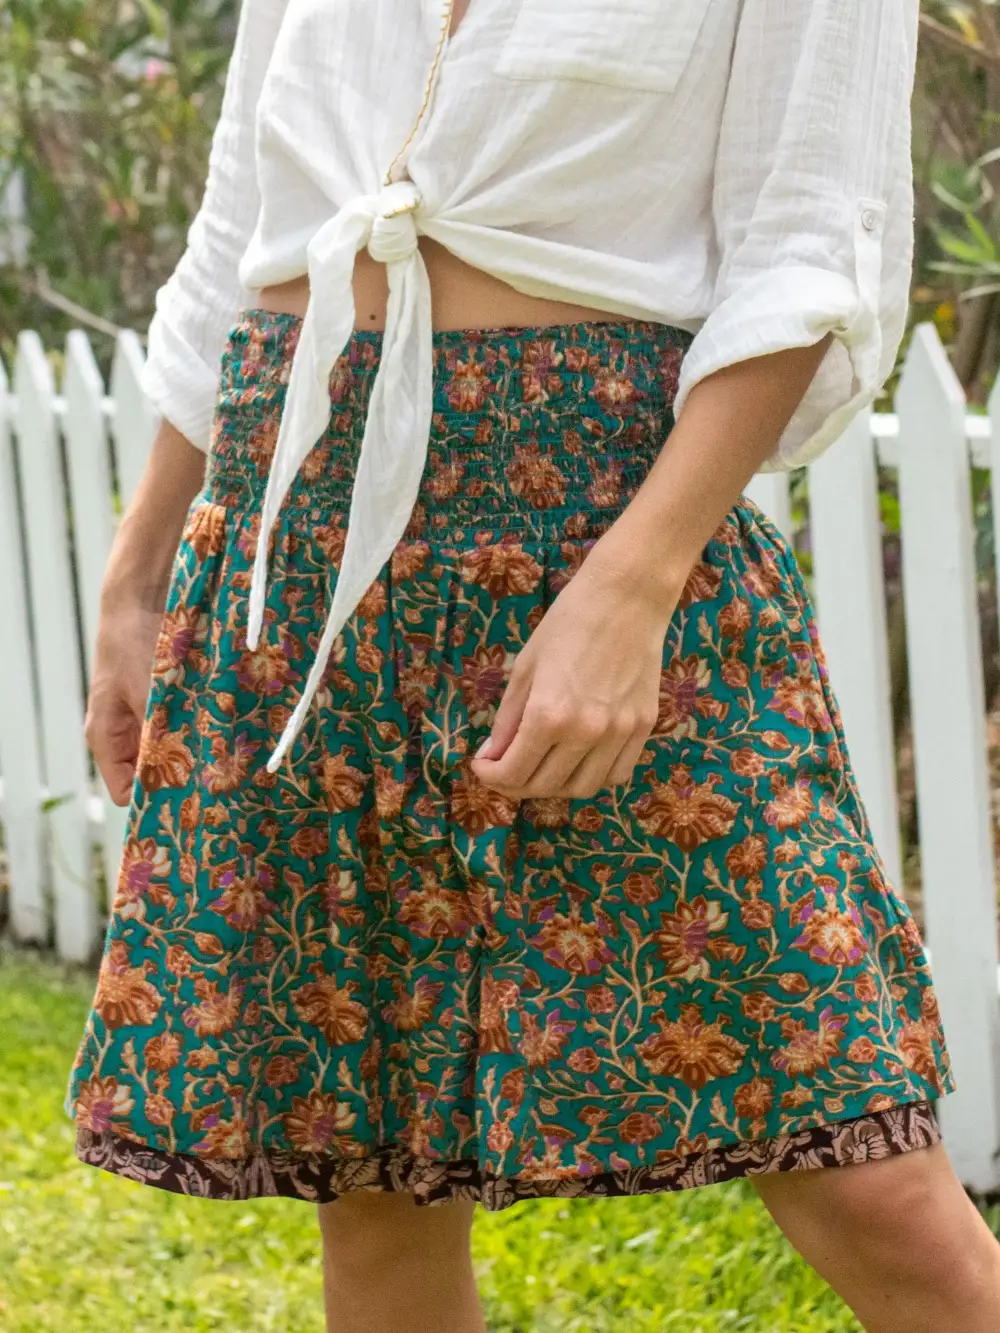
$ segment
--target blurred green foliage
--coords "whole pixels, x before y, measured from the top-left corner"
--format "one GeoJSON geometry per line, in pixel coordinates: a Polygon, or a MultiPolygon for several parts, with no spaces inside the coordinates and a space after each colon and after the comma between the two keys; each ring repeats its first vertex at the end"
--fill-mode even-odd
{"type": "Polygon", "coordinates": [[[0,194],[14,174],[20,174],[26,206],[24,264],[10,262],[11,234],[0,238],[9,262],[0,264],[0,346],[25,327],[38,328],[48,346],[58,345],[75,321],[40,294],[50,291],[113,324],[145,329],[155,292],[176,263],[203,189],[211,132],[219,111],[223,81],[233,35],[238,0],[7,0],[0,8],[0,194]]]}

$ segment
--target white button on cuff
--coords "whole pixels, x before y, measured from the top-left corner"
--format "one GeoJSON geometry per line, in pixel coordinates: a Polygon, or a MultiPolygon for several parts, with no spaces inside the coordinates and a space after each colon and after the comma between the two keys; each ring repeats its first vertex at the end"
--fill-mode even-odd
{"type": "Polygon", "coordinates": [[[865,209],[861,215],[861,222],[864,229],[868,232],[873,232],[877,230],[879,223],[879,217],[876,211],[871,209],[865,209]]]}

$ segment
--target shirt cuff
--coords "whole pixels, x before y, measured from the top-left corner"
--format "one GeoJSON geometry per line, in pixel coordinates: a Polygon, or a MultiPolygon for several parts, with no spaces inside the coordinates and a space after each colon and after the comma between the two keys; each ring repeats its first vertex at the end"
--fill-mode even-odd
{"type": "Polygon", "coordinates": [[[210,369],[202,357],[165,318],[157,316],[149,326],[147,357],[141,376],[141,387],[156,411],[195,446],[206,454],[210,452],[214,417],[219,391],[219,373],[210,369]]]}
{"type": "Polygon", "coordinates": [[[883,337],[878,308],[878,277],[869,252],[864,282],[811,266],[794,266],[762,273],[742,285],[716,307],[694,339],[682,364],[674,412],[679,417],[691,388],[707,376],[746,359],[813,344],[832,332],[836,337],[785,430],[774,454],[762,467],[764,471],[787,470],[809,463],[839,438],[854,416],[874,399],[891,367],[884,368],[883,337]]]}

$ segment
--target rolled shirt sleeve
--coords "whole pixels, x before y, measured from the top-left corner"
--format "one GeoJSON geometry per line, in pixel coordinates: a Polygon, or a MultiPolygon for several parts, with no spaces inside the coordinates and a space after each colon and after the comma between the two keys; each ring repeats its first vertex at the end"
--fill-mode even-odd
{"type": "Polygon", "coordinates": [[[713,207],[720,268],[713,307],[684,360],[676,404],[678,415],[691,388],[708,375],[744,359],[815,343],[832,331],[835,339],[766,468],[787,469],[812,460],[839,436],[856,413],[871,402],[891,372],[905,327],[913,249],[913,192],[910,111],[917,43],[918,0],[746,0],[738,27],[717,156],[713,207]]]}
{"type": "Polygon", "coordinates": [[[243,0],[220,116],[212,141],[208,176],[201,206],[190,228],[186,249],[168,282],[157,292],[154,317],[148,329],[148,351],[142,379],[143,389],[158,412],[201,450],[209,452],[222,355],[230,328],[249,297],[238,276],[239,263],[257,222],[260,202],[255,163],[255,113],[265,75],[284,10],[284,0],[243,0]]]}

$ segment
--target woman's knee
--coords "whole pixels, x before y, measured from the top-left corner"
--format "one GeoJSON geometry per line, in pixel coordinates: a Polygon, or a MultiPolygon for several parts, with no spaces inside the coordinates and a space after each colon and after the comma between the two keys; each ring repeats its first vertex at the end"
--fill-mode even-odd
{"type": "Polygon", "coordinates": [[[344,1196],[333,1203],[319,1206],[319,1215],[326,1265],[346,1280],[358,1281],[372,1271],[383,1281],[392,1270],[403,1272],[410,1267],[426,1265],[430,1260],[439,1265],[467,1261],[473,1210],[473,1204],[455,1203],[419,1207],[408,1194],[358,1192],[344,1196]]]}
{"type": "Polygon", "coordinates": [[[954,1173],[943,1148],[935,1147],[865,1164],[790,1174],[785,1177],[760,1177],[755,1184],[767,1207],[793,1244],[803,1251],[816,1249],[840,1253],[842,1261],[852,1256],[867,1267],[877,1264],[880,1256],[900,1271],[911,1266],[916,1273],[974,1260],[978,1247],[971,1242],[982,1239],[982,1224],[954,1173]]]}

